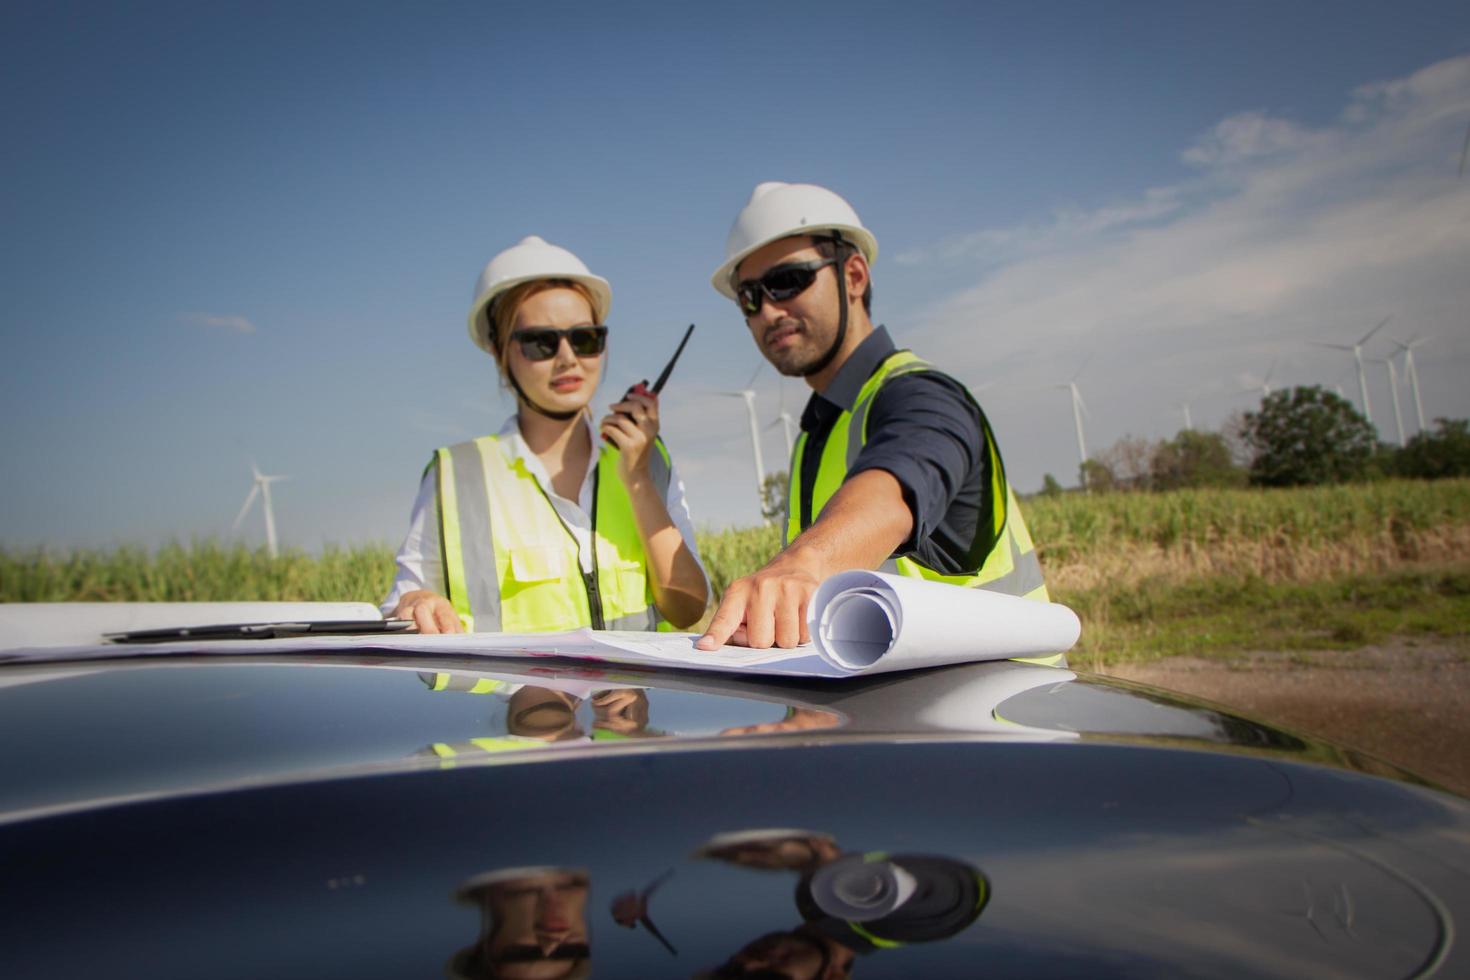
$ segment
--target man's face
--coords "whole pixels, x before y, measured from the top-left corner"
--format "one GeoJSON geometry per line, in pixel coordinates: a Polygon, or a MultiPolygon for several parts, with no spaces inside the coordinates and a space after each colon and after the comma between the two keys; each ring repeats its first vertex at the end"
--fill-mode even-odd
{"type": "Polygon", "coordinates": [[[584,874],[568,871],[554,872],[497,884],[489,892],[488,903],[495,926],[488,942],[488,960],[497,965],[497,976],[525,978],[560,977],[587,956],[584,950],[588,942],[586,911],[589,883],[584,874]]]}
{"type": "MultiPolygon", "coordinates": [[[[812,285],[801,293],[778,302],[763,296],[762,309],[746,318],[747,325],[762,355],[784,376],[802,376],[827,353],[836,336],[839,320],[837,281],[839,267],[834,264],[818,270],[812,285]]],[[[737,282],[761,277],[781,265],[819,261],[824,257],[807,236],[798,236],[770,243],[748,256],[739,266],[736,275],[737,282]]]]}

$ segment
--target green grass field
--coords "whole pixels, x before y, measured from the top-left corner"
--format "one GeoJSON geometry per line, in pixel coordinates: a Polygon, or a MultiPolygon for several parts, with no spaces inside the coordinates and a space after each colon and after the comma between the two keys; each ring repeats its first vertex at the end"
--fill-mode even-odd
{"type": "MultiPolygon", "coordinates": [[[[1084,665],[1185,653],[1219,656],[1246,650],[1350,649],[1396,637],[1463,647],[1470,656],[1470,479],[1431,482],[1386,481],[1362,485],[1288,490],[1181,491],[1158,494],[1067,495],[1028,500],[1022,507],[1042,557],[1053,598],[1076,608],[1086,627],[1073,660],[1084,665]]],[[[352,600],[378,602],[386,592],[394,570],[388,545],[326,550],[318,557],[293,552],[271,561],[262,550],[205,542],[146,550],[0,552],[0,602],[95,601],[352,600]]],[[[700,533],[699,546],[717,592],[773,555],[780,543],[774,526],[700,533]]]]}

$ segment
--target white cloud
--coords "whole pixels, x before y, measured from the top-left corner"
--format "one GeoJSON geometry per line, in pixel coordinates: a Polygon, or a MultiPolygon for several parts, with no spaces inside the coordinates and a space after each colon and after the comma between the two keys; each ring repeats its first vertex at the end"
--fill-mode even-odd
{"type": "MultiPolygon", "coordinates": [[[[1181,152],[1193,171],[1174,185],[1153,188],[1097,209],[1058,211],[1043,221],[983,230],[911,251],[900,260],[946,260],[953,287],[929,306],[905,316],[901,340],[971,384],[1004,377],[1009,390],[986,393],[987,410],[1012,417],[1001,433],[1020,486],[1035,485],[1046,468],[1065,475],[1076,464],[1066,451],[1070,413],[1044,385],[1066,381],[1091,353],[1098,355],[1081,380],[1093,409],[1087,442],[1100,449],[1123,435],[1175,422],[1168,406],[1206,393],[1233,394],[1281,360],[1271,385],[1338,382],[1346,366],[1338,353],[1309,346],[1312,341],[1351,342],[1391,313],[1395,324],[1369,345],[1374,358],[1394,350],[1388,336],[1436,335],[1437,356],[1453,363],[1470,355],[1470,179],[1458,179],[1457,163],[1470,110],[1470,55],[1428,66],[1406,78],[1363,86],[1349,95],[1338,117],[1315,127],[1254,112],[1231,115],[1181,152]]],[[[1466,396],[1445,389],[1431,414],[1467,414],[1466,396]]],[[[1387,391],[1371,396],[1381,425],[1388,400],[1387,391]]]]}
{"type": "Polygon", "coordinates": [[[249,334],[256,332],[256,327],[247,317],[239,315],[225,315],[196,312],[179,314],[179,319],[183,322],[193,326],[208,328],[220,328],[240,333],[249,334]]]}
{"type": "Polygon", "coordinates": [[[1158,188],[1148,190],[1139,199],[1120,202],[1092,211],[1068,207],[1055,210],[1048,220],[1009,228],[991,228],[956,237],[929,247],[910,249],[898,254],[894,260],[900,265],[917,266],[935,261],[952,262],[965,259],[1000,260],[1078,247],[1110,232],[1158,221],[1176,211],[1181,205],[1179,188],[1158,188]]]}
{"type": "Polygon", "coordinates": [[[1306,130],[1287,120],[1273,118],[1262,112],[1245,112],[1226,118],[1216,125],[1211,132],[1183,152],[1182,158],[1185,162],[1203,167],[1222,166],[1301,148],[1311,141],[1312,135],[1306,130]]]}
{"type": "MultiPolygon", "coordinates": [[[[1159,152],[1190,164],[1177,183],[1118,191],[1100,207],[1064,206],[1012,226],[983,228],[902,251],[889,275],[935,277],[948,284],[925,309],[890,311],[896,338],[973,387],[997,431],[1011,481],[1023,491],[1039,489],[1044,472],[1076,482],[1077,450],[1069,393],[1057,386],[1076,376],[1091,412],[1084,417],[1086,443],[1095,454],[1128,433],[1151,438],[1174,435],[1188,406],[1193,426],[1213,428],[1256,403],[1267,380],[1273,389],[1317,382],[1358,399],[1352,355],[1313,346],[1309,341],[1352,342],[1390,313],[1395,319],[1368,347],[1370,358],[1392,352],[1388,337],[1433,336],[1417,354],[1428,417],[1470,415],[1470,390],[1459,382],[1470,347],[1470,181],[1455,176],[1470,106],[1469,57],[1427,67],[1409,77],[1347,92],[1339,114],[1311,125],[1258,112],[1234,113],[1215,124],[1201,119],[1198,139],[1159,152]]],[[[673,450],[699,524],[752,526],[758,518],[748,423],[738,401],[708,392],[681,395],[678,414],[665,416],[664,436],[673,450]]],[[[1385,368],[1374,365],[1368,382],[1381,433],[1394,437],[1385,368]]],[[[770,371],[756,377],[762,426],[770,425],[782,393],[770,371]]],[[[786,466],[780,429],[761,429],[766,471],[786,466]]],[[[788,380],[785,404],[799,414],[807,390],[788,380]]]]}

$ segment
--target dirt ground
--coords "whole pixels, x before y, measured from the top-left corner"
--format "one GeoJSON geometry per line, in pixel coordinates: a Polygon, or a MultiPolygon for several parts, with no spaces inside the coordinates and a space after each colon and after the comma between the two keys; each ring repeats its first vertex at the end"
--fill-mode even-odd
{"type": "Polygon", "coordinates": [[[1397,643],[1360,650],[1311,653],[1251,653],[1229,660],[1175,657],[1149,663],[1117,664],[1105,669],[1108,674],[1182,692],[1229,707],[1237,713],[1359,749],[1417,773],[1463,795],[1470,796],[1470,645],[1432,646],[1397,643]]]}

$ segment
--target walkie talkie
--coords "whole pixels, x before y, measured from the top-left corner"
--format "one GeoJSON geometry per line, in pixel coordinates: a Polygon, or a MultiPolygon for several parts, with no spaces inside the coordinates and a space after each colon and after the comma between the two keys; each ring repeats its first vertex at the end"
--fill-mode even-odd
{"type": "MultiPolygon", "coordinates": [[[[650,388],[646,378],[628,389],[623,398],[624,401],[632,394],[640,394],[657,400],[658,396],[668,379],[696,325],[691,323],[670,360],[650,388]]],[[[618,413],[626,416],[628,413],[618,413]]]]}

